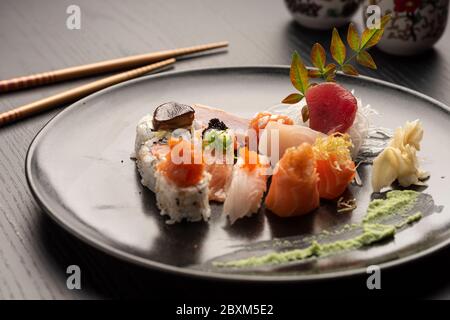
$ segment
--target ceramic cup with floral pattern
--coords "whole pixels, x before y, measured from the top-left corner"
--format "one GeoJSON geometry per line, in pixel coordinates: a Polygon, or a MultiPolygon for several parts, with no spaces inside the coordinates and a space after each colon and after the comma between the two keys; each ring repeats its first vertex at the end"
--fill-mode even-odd
{"type": "Polygon", "coordinates": [[[289,10],[298,23],[306,27],[316,29],[321,29],[323,30],[341,26],[349,23],[352,17],[359,7],[362,1],[360,0],[284,0],[289,10]]]}
{"type": "Polygon", "coordinates": [[[385,32],[382,39],[377,46],[381,50],[388,53],[398,55],[413,55],[424,51],[432,47],[441,37],[446,27],[448,14],[449,0],[368,0],[364,10],[364,15],[367,19],[367,5],[378,5],[381,10],[381,14],[391,14],[391,21],[386,25],[385,32]]]}

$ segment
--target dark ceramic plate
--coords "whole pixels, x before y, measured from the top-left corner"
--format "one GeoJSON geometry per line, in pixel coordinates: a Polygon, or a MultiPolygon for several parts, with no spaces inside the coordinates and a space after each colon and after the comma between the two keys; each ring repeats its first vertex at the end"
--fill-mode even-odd
{"type": "Polygon", "coordinates": [[[234,226],[228,226],[224,217],[220,215],[220,206],[214,204],[212,218],[208,223],[186,223],[167,225],[155,205],[155,196],[140,184],[134,161],[130,160],[135,138],[135,127],[139,119],[161,103],[173,100],[189,104],[200,103],[220,108],[247,117],[276,104],[292,90],[289,80],[287,67],[241,67],[208,69],[166,73],[142,78],[111,87],[77,102],[56,116],[36,137],[29,150],[26,163],[26,171],[30,187],[36,199],[46,212],[62,226],[81,239],[111,254],[131,262],[158,269],[188,275],[214,278],[265,281],[293,281],[335,277],[363,272],[366,266],[376,263],[386,267],[410,261],[445,246],[450,240],[449,190],[448,186],[450,150],[448,143],[450,123],[449,107],[414,91],[374,79],[339,76],[339,82],[355,91],[365,104],[369,103],[380,113],[371,120],[382,127],[394,128],[403,124],[407,120],[421,119],[426,130],[421,153],[424,159],[423,168],[432,174],[425,191],[433,196],[435,203],[444,206],[444,211],[426,217],[416,224],[397,234],[393,240],[364,249],[357,250],[288,268],[276,268],[269,271],[256,273],[209,271],[201,267],[208,260],[234,251],[251,244],[276,238],[312,234],[339,225],[360,221],[370,200],[369,166],[362,166],[359,171],[364,183],[363,187],[353,186],[349,190],[358,201],[358,209],[349,214],[337,214],[333,205],[325,203],[313,214],[299,218],[283,220],[263,210],[253,217],[239,220],[234,226]]]}

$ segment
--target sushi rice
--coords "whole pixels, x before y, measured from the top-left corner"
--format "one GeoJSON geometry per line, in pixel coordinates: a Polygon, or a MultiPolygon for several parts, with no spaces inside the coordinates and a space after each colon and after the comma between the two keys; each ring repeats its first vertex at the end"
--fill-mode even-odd
{"type": "Polygon", "coordinates": [[[170,181],[162,174],[156,170],[155,179],[155,191],[158,208],[161,210],[160,215],[168,215],[170,219],[165,221],[167,224],[171,224],[182,221],[184,219],[191,222],[203,220],[207,221],[211,214],[208,196],[208,187],[211,177],[209,173],[205,172],[201,181],[195,186],[180,188],[170,181]]]}

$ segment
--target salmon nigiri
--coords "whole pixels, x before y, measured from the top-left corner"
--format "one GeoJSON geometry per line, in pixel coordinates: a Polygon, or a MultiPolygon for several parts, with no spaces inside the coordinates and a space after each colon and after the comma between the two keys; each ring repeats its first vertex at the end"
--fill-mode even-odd
{"type": "Polygon", "coordinates": [[[245,216],[249,216],[257,212],[260,206],[263,195],[266,190],[267,174],[269,163],[267,158],[245,148],[239,149],[239,156],[237,161],[233,168],[232,178],[226,193],[226,199],[224,203],[223,210],[224,214],[229,216],[232,225],[236,220],[245,216]]]}
{"type": "Polygon", "coordinates": [[[346,134],[334,134],[324,138],[318,138],[313,147],[316,160],[316,165],[320,180],[319,181],[319,193],[321,198],[328,199],[334,199],[340,196],[345,190],[349,184],[353,181],[355,174],[355,165],[351,158],[350,147],[351,149],[352,144],[348,135],[346,134]]]}
{"type": "Polygon", "coordinates": [[[319,207],[320,201],[318,187],[318,176],[316,172],[314,154],[312,146],[308,143],[304,143],[299,146],[287,149],[283,156],[278,163],[275,169],[269,191],[265,200],[265,204],[267,208],[280,217],[286,217],[302,215],[307,213],[319,207]]]}

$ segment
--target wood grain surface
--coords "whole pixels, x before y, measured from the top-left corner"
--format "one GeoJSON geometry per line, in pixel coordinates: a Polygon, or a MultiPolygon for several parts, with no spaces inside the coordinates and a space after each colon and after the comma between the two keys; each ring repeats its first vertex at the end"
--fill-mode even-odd
{"type": "MultiPolygon", "coordinates": [[[[226,0],[159,0],[126,1],[114,0],[61,0],[0,0],[0,78],[3,79],[135,54],[224,40],[231,41],[228,52],[209,54],[200,58],[179,61],[175,69],[179,70],[210,66],[225,66],[275,64],[289,64],[292,50],[297,49],[305,59],[310,47],[316,40],[328,45],[330,33],[307,30],[295,24],[281,0],[226,0]],[[66,7],[75,3],[81,7],[81,30],[67,30],[66,25],[66,7]]],[[[0,129],[0,299],[83,299],[140,297],[145,298],[169,297],[179,294],[202,298],[217,298],[222,296],[271,298],[294,293],[299,296],[364,295],[368,296],[399,295],[440,298],[450,298],[450,247],[432,256],[396,269],[382,272],[382,290],[374,292],[366,289],[366,277],[361,277],[303,285],[269,286],[212,282],[181,277],[136,267],[103,254],[71,236],[45,216],[31,196],[25,180],[24,163],[27,149],[35,135],[59,110],[53,110],[0,129]],[[69,290],[66,286],[66,268],[72,264],[80,265],[82,272],[82,290],[69,290]]],[[[433,49],[417,57],[397,58],[372,50],[380,70],[365,74],[417,90],[450,105],[450,29],[433,49]]],[[[0,95],[0,111],[4,111],[96,79],[91,78],[0,95]]],[[[360,23],[361,14],[357,13],[355,20],[360,23]]]]}

